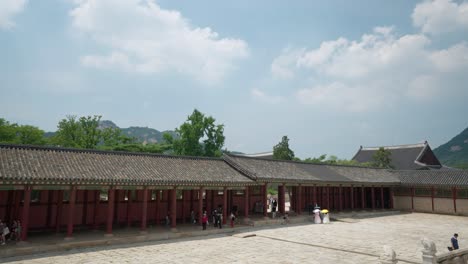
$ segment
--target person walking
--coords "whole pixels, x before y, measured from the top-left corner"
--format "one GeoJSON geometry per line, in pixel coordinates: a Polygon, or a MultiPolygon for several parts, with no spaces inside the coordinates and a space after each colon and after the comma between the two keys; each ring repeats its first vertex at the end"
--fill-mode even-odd
{"type": "Polygon", "coordinates": [[[453,250],[455,250],[459,249],[458,239],[458,235],[456,232],[451,239],[451,242],[453,250]]]}
{"type": "Polygon", "coordinates": [[[2,221],[0,218],[0,245],[5,245],[5,237],[4,230],[6,226],[2,221]]]}
{"type": "Polygon", "coordinates": [[[208,221],[208,217],[206,213],[204,213],[202,217],[202,222],[203,230],[206,230],[207,223],[208,221]]]}
{"type": "Polygon", "coordinates": [[[230,219],[230,225],[232,229],[234,226],[234,222],[236,217],[234,213],[235,212],[231,212],[230,219]]]}
{"type": "Polygon", "coordinates": [[[276,199],[273,199],[272,206],[272,218],[275,218],[276,216],[277,206],[278,204],[276,199]]]}

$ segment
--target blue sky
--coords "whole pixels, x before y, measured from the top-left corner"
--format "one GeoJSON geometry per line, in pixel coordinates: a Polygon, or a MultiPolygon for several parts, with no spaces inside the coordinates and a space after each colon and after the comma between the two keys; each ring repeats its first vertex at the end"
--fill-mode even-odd
{"type": "Polygon", "coordinates": [[[467,127],[468,95],[468,2],[444,0],[426,1],[298,1],[291,3],[280,1],[261,1],[45,0],[41,1],[3,0],[0,5],[0,115],[10,121],[22,124],[33,124],[47,131],[55,131],[58,121],[69,114],[86,115],[98,114],[122,127],[146,126],[162,130],[177,128],[195,108],[214,117],[225,126],[226,148],[248,153],[268,151],[287,134],[292,148],[300,158],[331,154],[350,159],[360,146],[372,146],[415,143],[428,140],[432,147],[437,147],[467,127]]]}

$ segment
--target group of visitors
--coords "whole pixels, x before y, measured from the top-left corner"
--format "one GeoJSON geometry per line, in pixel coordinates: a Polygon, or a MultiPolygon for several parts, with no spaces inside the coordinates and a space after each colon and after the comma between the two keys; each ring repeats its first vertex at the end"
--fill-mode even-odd
{"type": "Polygon", "coordinates": [[[13,223],[9,226],[0,219],[0,245],[5,245],[7,240],[14,241],[19,241],[21,236],[21,224],[19,220],[14,220],[13,223]]]}

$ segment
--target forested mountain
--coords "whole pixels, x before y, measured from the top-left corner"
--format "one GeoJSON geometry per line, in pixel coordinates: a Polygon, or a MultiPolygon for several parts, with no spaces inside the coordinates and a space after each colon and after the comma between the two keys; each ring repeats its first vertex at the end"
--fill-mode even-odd
{"type": "MultiPolygon", "coordinates": [[[[177,134],[173,130],[161,131],[152,128],[144,127],[136,127],[122,128],[118,127],[115,123],[109,120],[103,120],[99,122],[99,129],[112,128],[117,128],[121,129],[123,135],[133,138],[135,138],[136,142],[145,144],[152,143],[159,143],[163,142],[163,133],[167,133],[171,134],[174,138],[178,138],[177,134]]],[[[56,132],[48,132],[44,134],[47,137],[52,137],[56,132]]]]}
{"type": "Polygon", "coordinates": [[[446,143],[440,146],[433,150],[435,154],[441,162],[443,164],[449,166],[463,168],[468,168],[468,127],[466,129],[446,143]]]}

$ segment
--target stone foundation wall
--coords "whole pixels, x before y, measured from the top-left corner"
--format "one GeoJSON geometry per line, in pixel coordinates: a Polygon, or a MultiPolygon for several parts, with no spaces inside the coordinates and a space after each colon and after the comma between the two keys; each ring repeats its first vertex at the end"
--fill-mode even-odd
{"type": "MultiPolygon", "coordinates": [[[[454,208],[453,199],[449,198],[434,198],[434,211],[432,211],[432,204],[431,197],[413,197],[414,209],[415,212],[440,213],[445,214],[449,214],[468,215],[468,199],[457,199],[456,202],[457,211],[455,212],[454,208]]],[[[411,196],[394,196],[394,208],[400,210],[412,210],[411,205],[411,196]]]]}
{"type": "Polygon", "coordinates": [[[457,199],[456,201],[457,209],[457,213],[459,214],[468,215],[468,199],[457,199]]]}

